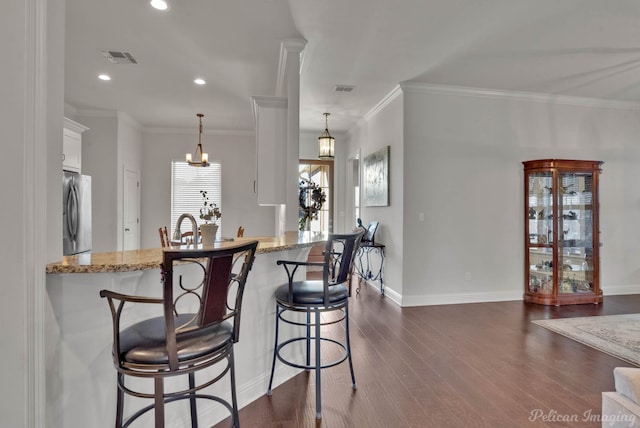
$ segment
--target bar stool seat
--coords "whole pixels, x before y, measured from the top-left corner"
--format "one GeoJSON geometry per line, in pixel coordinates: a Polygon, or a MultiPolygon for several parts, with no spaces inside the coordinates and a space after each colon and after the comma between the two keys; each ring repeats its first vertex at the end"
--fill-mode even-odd
{"type": "MultiPolygon", "coordinates": [[[[275,297],[277,301],[293,306],[300,305],[324,305],[325,299],[325,292],[323,283],[320,281],[301,281],[297,282],[293,282],[291,286],[292,299],[289,301],[289,285],[285,284],[278,287],[275,293],[275,297]]],[[[341,284],[329,287],[327,295],[329,306],[338,303],[342,304],[349,296],[348,288],[341,284]]]]}
{"type": "MultiPolygon", "coordinates": [[[[120,335],[120,358],[126,364],[169,364],[165,331],[165,317],[156,317],[136,324],[123,330],[120,335]]],[[[206,355],[210,355],[223,351],[233,340],[233,326],[229,323],[224,322],[199,329],[177,334],[176,339],[177,358],[179,362],[193,360],[206,355]]],[[[175,323],[179,325],[186,324],[195,317],[196,313],[191,314],[181,314],[175,318],[175,323]]]]}

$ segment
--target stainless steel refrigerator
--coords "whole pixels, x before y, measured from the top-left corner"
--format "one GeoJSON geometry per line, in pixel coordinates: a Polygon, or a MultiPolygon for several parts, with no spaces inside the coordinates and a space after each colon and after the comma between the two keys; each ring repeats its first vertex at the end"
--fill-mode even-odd
{"type": "Polygon", "coordinates": [[[91,199],[91,177],[68,171],[64,171],[63,182],[63,255],[71,255],[86,252],[92,250],[92,222],[91,199]]]}

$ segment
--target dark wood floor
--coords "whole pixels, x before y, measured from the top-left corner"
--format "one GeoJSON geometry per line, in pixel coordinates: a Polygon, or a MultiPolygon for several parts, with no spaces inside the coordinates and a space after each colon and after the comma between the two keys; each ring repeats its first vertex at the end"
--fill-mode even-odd
{"type": "Polygon", "coordinates": [[[363,287],[361,293],[351,299],[351,336],[358,390],[352,393],[347,363],[322,371],[323,417],[321,422],[315,421],[314,374],[302,373],[274,390],[271,398],[265,396],[240,410],[241,427],[357,427],[388,428],[411,427],[511,427],[534,426],[565,427],[600,427],[601,423],[587,417],[598,417],[601,410],[601,392],[614,390],[612,369],[629,364],[533,324],[531,320],[541,319],[605,315],[640,312],[640,295],[605,297],[604,304],[555,307],[526,304],[521,301],[401,308],[371,287],[363,287]],[[535,410],[556,421],[529,420],[535,410]],[[560,418],[577,418],[579,422],[560,422],[560,418]]]}

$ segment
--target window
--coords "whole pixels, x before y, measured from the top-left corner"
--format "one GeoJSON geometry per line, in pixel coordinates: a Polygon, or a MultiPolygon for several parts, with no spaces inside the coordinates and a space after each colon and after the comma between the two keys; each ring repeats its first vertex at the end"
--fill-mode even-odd
{"type": "MultiPolygon", "coordinates": [[[[203,201],[200,191],[203,190],[207,191],[209,200],[217,205],[222,210],[221,164],[215,161],[211,162],[209,167],[193,167],[182,161],[172,161],[171,210],[171,236],[172,236],[179,216],[184,213],[189,213],[194,216],[198,225],[206,221],[199,219],[200,209],[203,205],[203,201]]],[[[191,226],[189,221],[185,221],[181,227],[182,232],[191,231],[191,226]]],[[[217,233],[220,234],[222,218],[216,222],[220,226],[217,233]]]]}

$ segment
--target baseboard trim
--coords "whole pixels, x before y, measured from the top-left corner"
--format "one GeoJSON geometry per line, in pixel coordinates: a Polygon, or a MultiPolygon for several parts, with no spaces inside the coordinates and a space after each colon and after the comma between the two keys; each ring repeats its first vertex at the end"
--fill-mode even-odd
{"type": "Polygon", "coordinates": [[[522,300],[523,291],[508,290],[510,291],[504,291],[477,293],[436,294],[430,295],[406,296],[401,297],[401,307],[422,306],[442,305],[453,304],[478,303],[508,301],[522,300]]]}
{"type": "MultiPolygon", "coordinates": [[[[384,290],[384,297],[391,300],[395,303],[401,306],[402,295],[398,293],[394,290],[390,288],[385,285],[384,290]]],[[[373,282],[365,280],[362,280],[361,288],[365,286],[369,286],[378,293],[381,293],[380,288],[380,283],[377,281],[373,282]]],[[[352,297],[358,296],[355,293],[355,288],[357,288],[357,284],[352,285],[353,288],[352,297]]]]}
{"type": "MultiPolygon", "coordinates": [[[[473,293],[440,294],[408,296],[400,295],[389,288],[385,288],[385,295],[403,307],[441,305],[454,304],[477,303],[522,300],[523,291],[518,290],[503,291],[497,292],[473,293]]],[[[640,294],[640,285],[629,285],[607,286],[603,289],[603,295],[619,295],[640,294]]]]}

